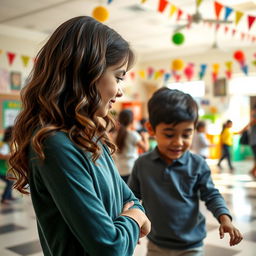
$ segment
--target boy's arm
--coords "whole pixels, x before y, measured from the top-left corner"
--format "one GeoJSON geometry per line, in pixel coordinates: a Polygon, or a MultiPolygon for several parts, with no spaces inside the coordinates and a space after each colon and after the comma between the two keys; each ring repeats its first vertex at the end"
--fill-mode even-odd
{"type": "Polygon", "coordinates": [[[204,161],[203,165],[201,170],[202,170],[200,177],[199,186],[201,199],[205,202],[207,209],[211,211],[215,218],[220,222],[220,226],[219,230],[221,240],[224,236],[224,233],[230,233],[230,246],[237,244],[242,240],[242,236],[238,229],[235,228],[232,223],[232,218],[227,207],[224,199],[217,188],[215,188],[214,184],[211,177],[211,173],[210,169],[205,161],[204,161]]]}

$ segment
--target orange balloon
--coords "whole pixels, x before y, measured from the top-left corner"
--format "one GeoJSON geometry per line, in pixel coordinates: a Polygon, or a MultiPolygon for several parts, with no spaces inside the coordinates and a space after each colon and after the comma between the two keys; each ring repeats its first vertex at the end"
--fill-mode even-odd
{"type": "Polygon", "coordinates": [[[101,22],[103,22],[109,19],[109,11],[103,6],[99,6],[95,8],[94,9],[92,13],[92,17],[101,22]]]}

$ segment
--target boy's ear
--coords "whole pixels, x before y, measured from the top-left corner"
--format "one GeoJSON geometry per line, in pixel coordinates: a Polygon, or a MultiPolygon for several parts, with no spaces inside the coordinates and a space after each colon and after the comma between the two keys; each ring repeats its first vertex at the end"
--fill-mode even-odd
{"type": "Polygon", "coordinates": [[[154,130],[152,126],[148,120],[145,124],[146,128],[147,129],[150,136],[154,136],[155,134],[154,130]]]}

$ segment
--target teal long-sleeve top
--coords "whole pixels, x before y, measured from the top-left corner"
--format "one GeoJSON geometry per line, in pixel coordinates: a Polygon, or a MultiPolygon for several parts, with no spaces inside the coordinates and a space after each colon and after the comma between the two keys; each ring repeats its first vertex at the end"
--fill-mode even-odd
{"type": "Polygon", "coordinates": [[[91,154],[85,152],[73,143],[64,132],[58,132],[44,140],[44,147],[45,161],[39,160],[34,151],[30,147],[29,154],[29,166],[30,170],[29,183],[33,206],[36,214],[40,242],[45,256],[83,256],[87,255],[94,256],[128,256],[132,255],[139,238],[139,225],[132,219],[125,216],[119,216],[125,203],[131,201],[135,202],[134,206],[144,211],[138,200],[120,177],[107,148],[102,145],[102,153],[95,165],[91,159],[91,154]]]}

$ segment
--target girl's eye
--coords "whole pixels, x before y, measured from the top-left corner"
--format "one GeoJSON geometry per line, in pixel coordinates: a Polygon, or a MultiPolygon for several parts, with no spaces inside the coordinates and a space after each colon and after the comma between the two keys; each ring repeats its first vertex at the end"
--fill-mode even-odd
{"type": "Polygon", "coordinates": [[[118,84],[119,82],[124,80],[124,78],[120,77],[116,77],[116,80],[118,84]]]}
{"type": "Polygon", "coordinates": [[[184,134],[183,137],[184,138],[186,139],[190,138],[192,134],[184,134]]]}

